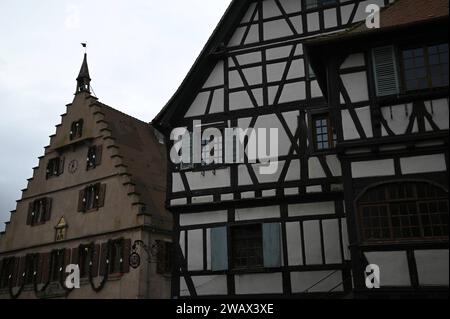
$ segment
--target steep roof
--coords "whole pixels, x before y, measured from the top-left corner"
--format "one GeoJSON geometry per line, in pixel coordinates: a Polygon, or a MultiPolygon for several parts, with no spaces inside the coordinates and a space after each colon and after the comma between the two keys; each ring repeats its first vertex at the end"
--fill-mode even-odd
{"type": "Polygon", "coordinates": [[[155,125],[158,129],[164,129],[171,117],[171,115],[175,113],[175,108],[172,107],[182,103],[184,95],[194,89],[196,84],[200,82],[204,73],[211,70],[215,65],[210,57],[217,53],[217,49],[223,44],[224,39],[226,39],[234,29],[235,25],[239,22],[246,12],[246,8],[251,1],[249,0],[232,0],[229,6],[198,57],[183,81],[175,93],[153,120],[151,124],[155,125]]]}
{"type": "Polygon", "coordinates": [[[326,42],[334,42],[346,39],[350,39],[369,36],[373,34],[378,34],[384,32],[392,31],[441,20],[448,19],[449,0],[397,0],[393,3],[383,8],[380,12],[380,28],[367,28],[365,20],[344,31],[311,39],[306,44],[310,44],[326,42]]]}
{"type": "Polygon", "coordinates": [[[77,81],[82,79],[86,79],[91,80],[89,73],[89,70],[87,60],[87,55],[85,52],[81,68],[79,74],[77,78],[77,81]]]}
{"type": "MultiPolygon", "coordinates": [[[[386,7],[380,14],[380,29],[396,27],[403,27],[418,23],[448,16],[449,4],[449,0],[398,0],[391,5],[386,7]]],[[[352,34],[362,32],[368,32],[375,29],[368,29],[364,22],[348,32],[352,34]]]]}
{"type": "Polygon", "coordinates": [[[164,145],[160,143],[155,130],[152,125],[130,116],[100,102],[93,103],[100,107],[99,113],[104,115],[103,123],[106,123],[108,129],[114,142],[114,146],[118,148],[118,152],[122,162],[121,166],[126,168],[127,174],[130,178],[134,187],[135,191],[134,195],[139,196],[139,204],[144,204],[147,208],[147,212],[162,214],[165,210],[166,172],[166,154],[164,145]]]}

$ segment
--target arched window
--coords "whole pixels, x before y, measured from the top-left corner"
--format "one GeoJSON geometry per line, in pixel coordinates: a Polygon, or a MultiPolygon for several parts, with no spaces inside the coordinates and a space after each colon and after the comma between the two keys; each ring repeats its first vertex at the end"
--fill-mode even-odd
{"type": "Polygon", "coordinates": [[[394,182],[378,185],[370,188],[363,193],[357,200],[357,205],[361,237],[364,242],[413,240],[448,239],[448,219],[449,215],[448,192],[440,187],[427,182],[408,182],[394,182]]]}

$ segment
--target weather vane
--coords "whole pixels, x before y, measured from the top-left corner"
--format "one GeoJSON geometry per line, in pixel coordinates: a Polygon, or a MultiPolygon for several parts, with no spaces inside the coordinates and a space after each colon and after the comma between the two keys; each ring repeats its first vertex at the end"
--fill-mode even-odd
{"type": "Polygon", "coordinates": [[[85,49],[85,53],[87,53],[87,42],[83,42],[82,44],[81,42],[82,47],[85,49]]]}

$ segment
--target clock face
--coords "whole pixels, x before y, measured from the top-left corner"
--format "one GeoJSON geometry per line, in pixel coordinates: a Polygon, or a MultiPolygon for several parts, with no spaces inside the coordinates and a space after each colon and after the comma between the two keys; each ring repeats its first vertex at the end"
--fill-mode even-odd
{"type": "Polygon", "coordinates": [[[76,160],[72,160],[69,164],[68,169],[71,174],[73,174],[77,171],[78,165],[78,161],[76,160]]]}

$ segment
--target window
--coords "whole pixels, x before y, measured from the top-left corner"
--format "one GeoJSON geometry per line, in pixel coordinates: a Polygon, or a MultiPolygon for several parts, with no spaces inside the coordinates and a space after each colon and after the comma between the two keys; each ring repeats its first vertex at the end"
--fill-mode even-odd
{"type": "Polygon", "coordinates": [[[7,257],[9,258],[5,258],[1,261],[0,282],[0,288],[4,288],[8,287],[9,281],[9,275],[13,275],[15,263],[15,258],[13,257],[7,257]]]}
{"type": "Polygon", "coordinates": [[[359,216],[361,228],[361,236],[364,241],[390,241],[418,239],[424,240],[437,239],[448,239],[448,217],[449,213],[448,202],[448,193],[442,189],[429,183],[423,182],[398,182],[396,183],[384,184],[370,189],[359,199],[358,204],[359,216]]]}
{"type": "Polygon", "coordinates": [[[47,180],[48,179],[52,177],[58,176],[62,174],[64,169],[64,158],[57,157],[57,158],[50,159],[47,165],[46,176],[47,180]]]}
{"type": "Polygon", "coordinates": [[[93,260],[93,258],[94,250],[92,245],[80,245],[78,252],[78,262],[80,273],[80,278],[84,278],[88,277],[89,273],[90,264],[93,260]]]}
{"type": "Polygon", "coordinates": [[[413,91],[436,87],[443,87],[448,86],[448,43],[436,45],[419,47],[406,49],[402,50],[402,59],[403,73],[404,87],[406,91],[413,91]]]}
{"type": "Polygon", "coordinates": [[[101,145],[99,146],[93,146],[89,147],[87,157],[87,170],[95,169],[96,167],[100,165],[101,161],[102,153],[102,147],[101,145]]]}
{"type": "Polygon", "coordinates": [[[64,271],[65,249],[61,249],[59,250],[55,250],[51,252],[50,261],[50,280],[53,281],[58,281],[62,278],[61,274],[62,275],[64,271]]]}
{"type": "Polygon", "coordinates": [[[70,137],[70,139],[71,141],[82,137],[83,124],[83,120],[81,119],[77,121],[76,121],[71,124],[70,137]]]}
{"type": "Polygon", "coordinates": [[[387,46],[375,48],[372,51],[377,96],[386,96],[400,93],[400,82],[402,82],[402,91],[407,92],[416,91],[433,88],[444,87],[448,86],[448,43],[417,46],[416,47],[400,48],[399,52],[400,66],[400,72],[397,71],[397,56],[393,46],[387,46]]]}
{"type": "Polygon", "coordinates": [[[183,145],[179,153],[182,159],[180,165],[180,169],[185,170],[197,167],[206,167],[210,165],[224,164],[224,130],[227,124],[223,122],[217,122],[215,123],[203,124],[201,128],[201,163],[194,163],[194,140],[192,131],[186,134],[186,138],[183,142],[183,145]],[[216,129],[220,132],[215,131],[216,136],[212,135],[207,137],[204,133],[206,129],[216,129]],[[183,151],[187,153],[183,160],[183,151]]]}
{"type": "Polygon", "coordinates": [[[236,225],[229,228],[230,237],[228,235],[228,226],[210,228],[210,239],[211,267],[212,271],[221,271],[229,269],[229,267],[239,270],[265,267],[266,268],[275,268],[281,266],[281,253],[282,249],[281,238],[281,223],[266,223],[262,224],[236,225]],[[231,263],[229,266],[228,257],[228,247],[230,247],[231,253],[231,263]]]}
{"type": "Polygon", "coordinates": [[[160,274],[170,274],[171,272],[171,261],[172,243],[170,242],[162,241],[158,240],[156,241],[157,253],[157,273],[160,274]]]}
{"type": "Polygon", "coordinates": [[[120,238],[103,244],[102,243],[101,252],[100,275],[105,275],[105,270],[108,269],[110,274],[114,274],[125,273],[129,271],[129,267],[128,258],[130,252],[131,244],[131,239],[124,239],[120,238]]]}
{"type": "Polygon", "coordinates": [[[51,210],[52,198],[41,198],[43,199],[38,199],[30,203],[28,212],[27,221],[27,225],[33,226],[42,224],[49,220],[51,216],[51,210]]]}
{"type": "Polygon", "coordinates": [[[79,191],[78,212],[87,212],[92,211],[104,206],[105,195],[106,189],[106,184],[96,183],[98,184],[89,185],[84,189],[79,191]]]}
{"type": "Polygon", "coordinates": [[[37,271],[37,264],[39,255],[37,254],[30,254],[25,256],[25,271],[24,284],[27,285],[32,284],[34,281],[34,272],[37,271]]]}
{"type": "Polygon", "coordinates": [[[116,273],[120,273],[122,270],[122,265],[124,261],[124,244],[123,240],[116,240],[112,242],[111,249],[110,261],[111,261],[110,269],[109,269],[111,274],[116,273]]]}
{"type": "Polygon", "coordinates": [[[306,0],[306,8],[309,9],[316,8],[320,6],[323,6],[332,5],[336,3],[336,0],[306,0]]]}
{"type": "Polygon", "coordinates": [[[331,124],[332,124],[328,114],[324,114],[320,115],[315,115],[312,117],[313,125],[313,132],[315,151],[325,151],[334,148],[337,140],[337,137],[331,124]]]}
{"type": "Polygon", "coordinates": [[[236,269],[262,267],[264,266],[263,255],[262,228],[262,224],[253,224],[255,225],[235,226],[231,228],[231,238],[232,254],[233,268],[236,269]]]}

